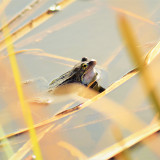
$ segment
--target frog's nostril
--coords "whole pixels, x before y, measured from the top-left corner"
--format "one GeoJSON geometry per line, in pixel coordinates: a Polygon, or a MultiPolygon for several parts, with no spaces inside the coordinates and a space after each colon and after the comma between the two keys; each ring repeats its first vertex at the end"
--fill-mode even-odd
{"type": "Polygon", "coordinates": [[[96,65],[97,64],[96,60],[92,59],[89,63],[89,65],[96,65]]]}

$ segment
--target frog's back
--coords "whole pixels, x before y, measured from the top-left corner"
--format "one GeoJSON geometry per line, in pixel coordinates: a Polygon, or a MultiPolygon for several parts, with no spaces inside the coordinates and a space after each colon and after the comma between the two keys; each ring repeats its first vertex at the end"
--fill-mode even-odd
{"type": "Polygon", "coordinates": [[[69,71],[63,74],[59,77],[58,78],[53,80],[49,85],[49,88],[53,88],[57,87],[61,85],[68,79],[69,79],[72,74],[72,71],[69,71]]]}

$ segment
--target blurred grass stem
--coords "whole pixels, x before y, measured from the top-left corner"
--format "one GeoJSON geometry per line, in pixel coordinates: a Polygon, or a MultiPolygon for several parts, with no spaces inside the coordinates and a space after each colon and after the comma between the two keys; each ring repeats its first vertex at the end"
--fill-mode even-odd
{"type": "Polygon", "coordinates": [[[124,41],[132,59],[137,66],[143,81],[143,83],[142,83],[146,91],[149,95],[149,97],[151,101],[153,104],[155,111],[159,113],[160,115],[160,105],[159,98],[155,89],[154,89],[155,87],[153,81],[145,63],[144,62],[141,55],[142,55],[142,52],[136,47],[137,45],[136,36],[135,38],[134,31],[128,21],[125,17],[124,15],[119,15],[118,18],[119,26],[122,37],[124,40],[124,41]]]}
{"type": "MultiPolygon", "coordinates": [[[[35,154],[38,160],[42,160],[42,158],[40,148],[38,142],[38,141],[34,127],[34,126],[30,109],[29,109],[28,105],[25,100],[21,84],[21,79],[17,63],[16,58],[14,54],[14,47],[12,43],[12,37],[10,36],[10,32],[8,28],[9,27],[5,27],[4,29],[3,27],[3,32],[5,39],[6,37],[5,41],[7,48],[8,53],[12,55],[10,56],[9,57],[9,58],[11,65],[16,86],[17,90],[17,93],[20,101],[21,107],[25,121],[29,128],[29,132],[32,144],[34,154],[35,154]]],[[[6,20],[4,15],[3,17],[2,24],[5,24],[6,20]]]]}

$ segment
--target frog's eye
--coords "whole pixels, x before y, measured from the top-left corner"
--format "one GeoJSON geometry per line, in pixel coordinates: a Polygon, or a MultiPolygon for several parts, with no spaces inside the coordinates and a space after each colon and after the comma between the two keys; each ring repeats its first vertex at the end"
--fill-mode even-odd
{"type": "Polygon", "coordinates": [[[87,64],[83,63],[82,66],[83,69],[86,69],[87,68],[87,64]]]}

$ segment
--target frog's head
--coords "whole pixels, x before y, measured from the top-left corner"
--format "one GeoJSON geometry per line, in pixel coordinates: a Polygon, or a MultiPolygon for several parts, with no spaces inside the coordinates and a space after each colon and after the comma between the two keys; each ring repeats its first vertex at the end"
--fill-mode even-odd
{"type": "Polygon", "coordinates": [[[82,61],[76,65],[75,65],[73,69],[75,74],[74,76],[78,78],[77,81],[81,82],[83,84],[87,85],[96,79],[97,75],[97,73],[95,69],[96,64],[96,60],[93,59],[89,60],[87,59],[89,58],[84,57],[80,60],[82,61]]]}

